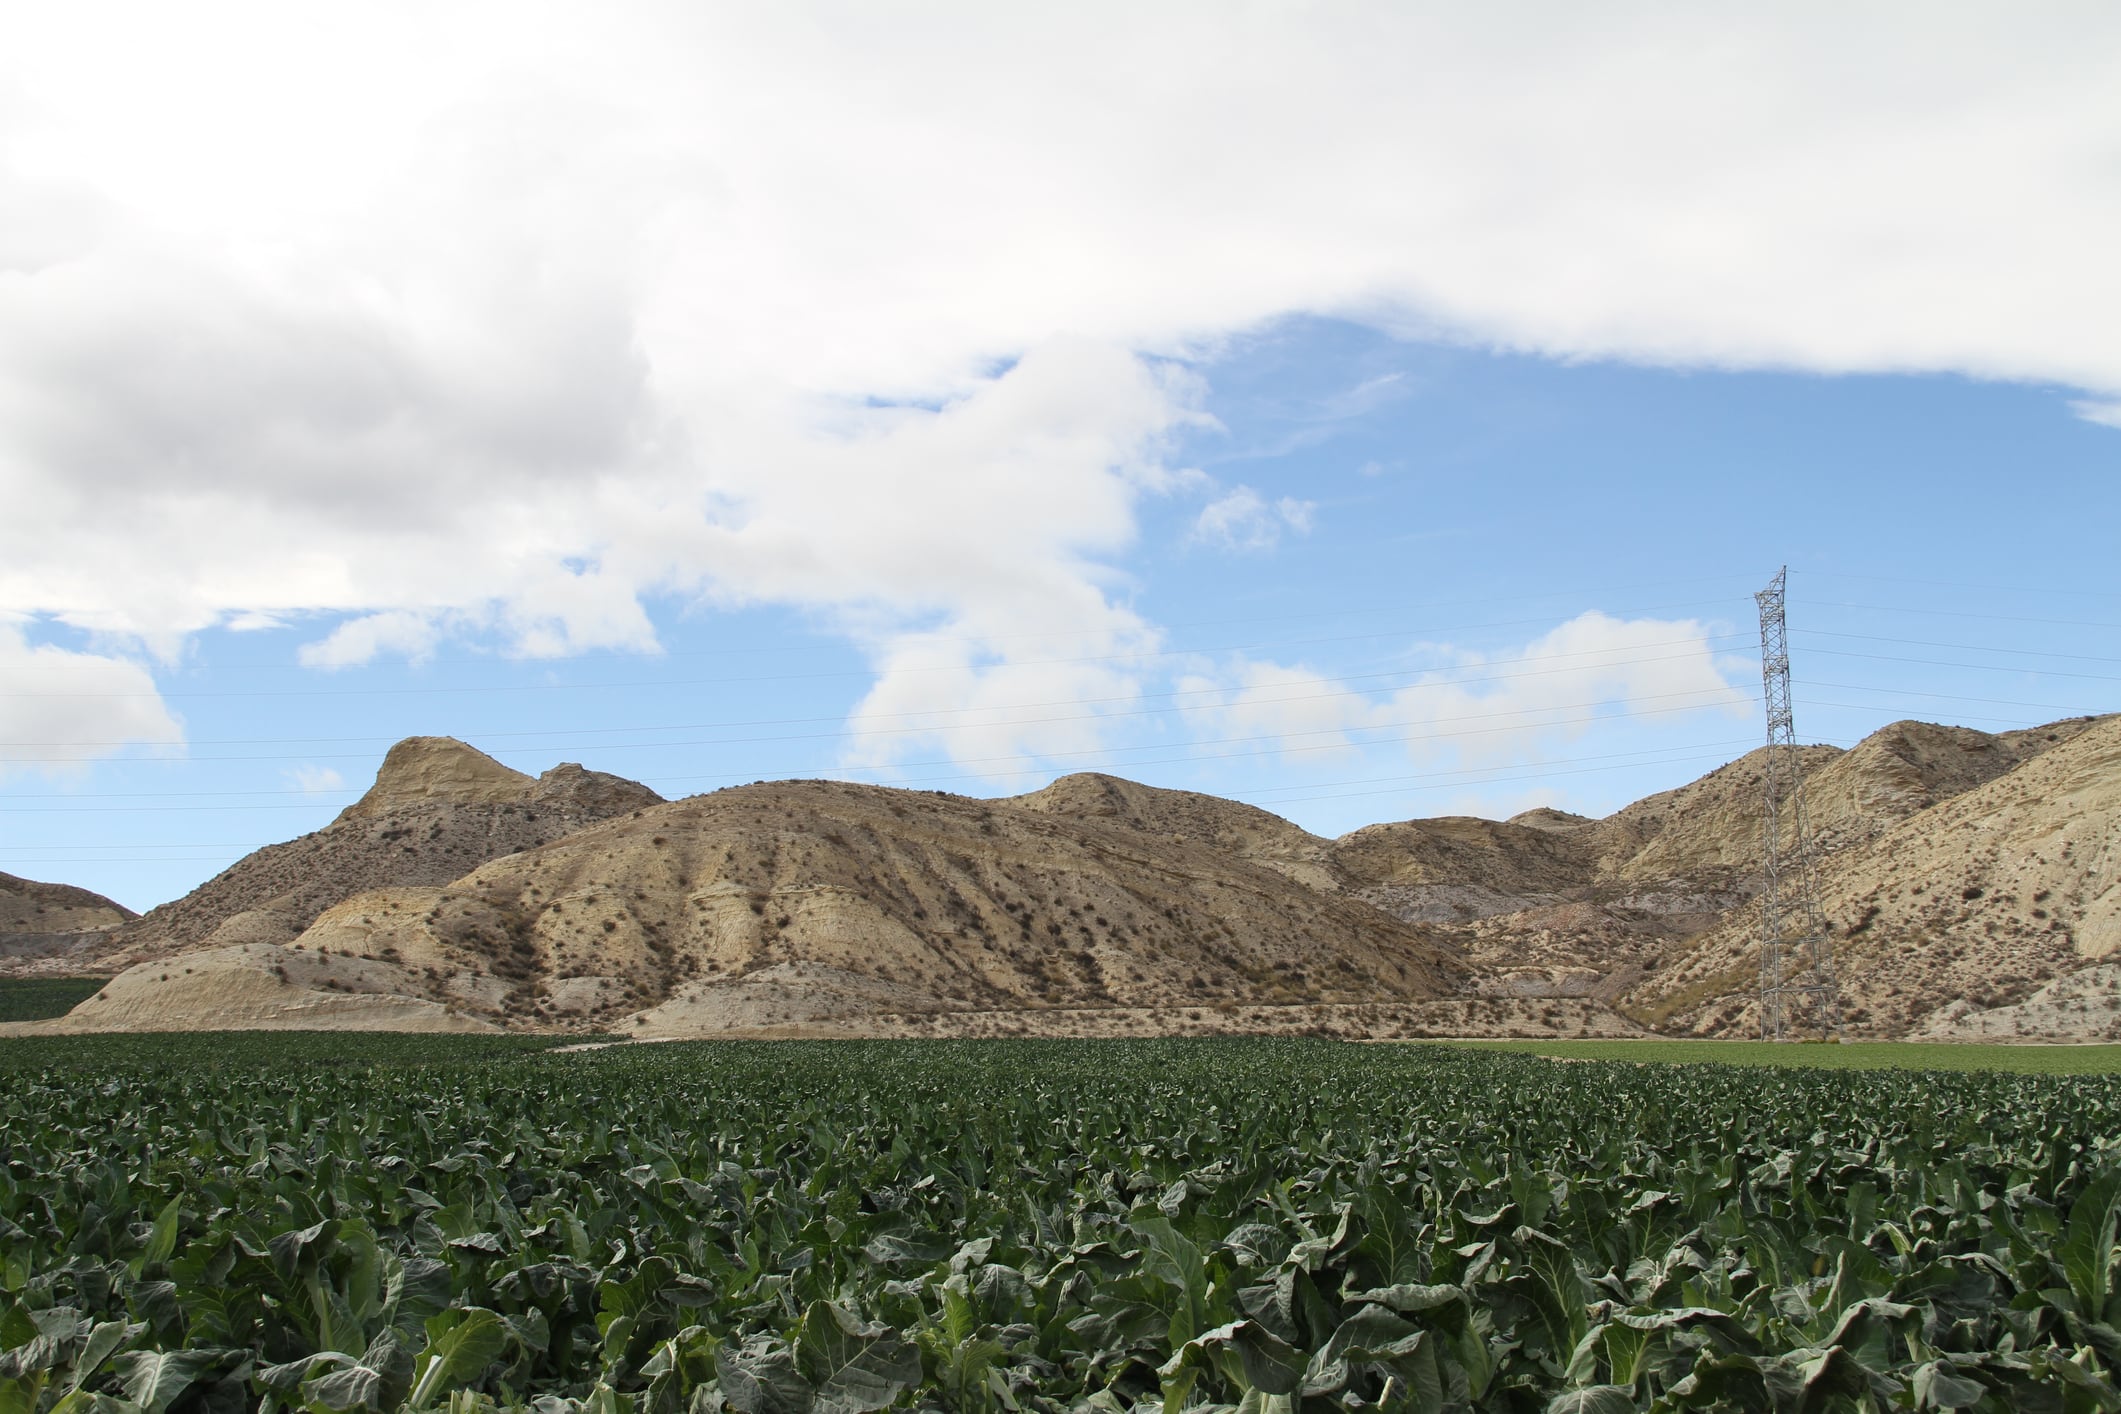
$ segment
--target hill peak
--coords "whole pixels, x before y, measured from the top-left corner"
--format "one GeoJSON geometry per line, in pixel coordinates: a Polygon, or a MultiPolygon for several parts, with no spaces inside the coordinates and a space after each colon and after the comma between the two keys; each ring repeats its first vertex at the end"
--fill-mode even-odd
{"type": "Polygon", "coordinates": [[[409,805],[450,803],[463,804],[490,804],[521,801],[528,797],[536,784],[532,777],[507,767],[468,744],[450,737],[416,736],[403,739],[390,748],[368,793],[342,813],[341,819],[364,819],[409,805]]]}

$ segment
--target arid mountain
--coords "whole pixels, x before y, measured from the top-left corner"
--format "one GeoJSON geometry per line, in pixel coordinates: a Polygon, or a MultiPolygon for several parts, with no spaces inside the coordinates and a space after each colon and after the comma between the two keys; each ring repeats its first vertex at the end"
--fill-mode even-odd
{"type": "MultiPolygon", "coordinates": [[[[1815,847],[1829,854],[1873,838],[1917,811],[1993,780],[2035,756],[2080,734],[2094,719],[2079,719],[2032,731],[2000,735],[1911,721],[1889,724],[1845,752],[1831,747],[1804,748],[1805,800],[1815,847]]],[[[1761,817],[1763,751],[1755,751],[1687,786],[1650,797],[1596,823],[1602,880],[1743,884],[1759,871],[1762,852],[1761,817]]]]}
{"type": "MultiPolygon", "coordinates": [[[[1077,788],[1065,787],[1026,805],[823,781],[744,787],[646,809],[485,864],[445,887],[390,887],[348,898],[286,944],[218,940],[132,969],[69,1017],[69,1027],[120,1028],[204,1024],[220,988],[239,998],[248,1025],[613,1026],[640,1037],[728,1034],[1119,1034],[1185,1030],[1331,1030],[1360,1035],[1629,1030],[1602,1007],[1469,998],[1463,966],[1414,928],[1216,845],[1050,808],[1077,788]]],[[[1197,799],[1142,804],[1205,809],[1197,799]]]]}
{"type": "MultiPolygon", "coordinates": [[[[1327,862],[1364,897],[1403,918],[1429,920],[1473,968],[1478,989],[1495,995],[1582,997],[1612,1002],[1646,1025],[1712,1034],[1742,1034],[1757,1022],[1748,1002],[1758,955],[1695,954],[1711,934],[1739,939],[1757,923],[1763,752],[1754,751],[1688,785],[1644,799],[1601,821],[1541,811],[1515,822],[1425,821],[1366,828],[1334,843],[1327,862]],[[1381,886],[1376,880],[1395,868],[1416,884],[1381,886]],[[1535,833],[1553,841],[1543,852],[1528,846],[1535,833]],[[1447,826],[1455,854],[1437,839],[1447,826]]],[[[1824,861],[1842,860],[1866,891],[1894,866],[1864,848],[1895,830],[1920,836],[1913,819],[1994,782],[2002,782],[2116,718],[2086,718],[2000,735],[1914,722],[1892,723],[1851,749],[1805,747],[1805,799],[1816,848],[1824,861]]],[[[1964,996],[2017,997],[2054,968],[2005,961],[1991,949],[1968,954],[1995,966],[1985,988],[1949,971],[1882,1012],[1852,1004],[1853,1032],[1899,1035],[1945,1001],[1964,996]],[[2015,990],[1994,991],[1996,975],[2019,977],[2015,990]]]]}
{"type": "Polygon", "coordinates": [[[419,737],[400,742],[387,753],[373,788],[323,830],[251,853],[185,897],[152,910],[100,939],[94,951],[71,959],[72,971],[108,972],[206,944],[288,943],[330,906],[375,888],[446,884],[490,859],[536,847],[599,821],[663,803],[646,786],[572,765],[559,766],[534,779],[450,738],[419,737]]]}
{"type": "Polygon", "coordinates": [[[0,871],[0,936],[81,931],[114,927],[137,916],[132,911],[96,893],[70,885],[36,882],[0,871]]]}
{"type": "Polygon", "coordinates": [[[1332,843],[1258,807],[1205,794],[1152,787],[1100,773],[1078,773],[1059,778],[1046,788],[997,803],[1020,809],[1084,820],[1109,822],[1180,845],[1203,845],[1265,866],[1315,888],[1337,889],[1337,880],[1324,866],[1332,843]]]}
{"type": "MultiPolygon", "coordinates": [[[[1746,1034],[1754,1026],[1761,752],[1599,820],[1539,809],[1503,823],[1462,817],[1378,824],[1329,841],[1249,805],[1086,773],[1006,801],[816,781],[763,784],[667,803],[632,782],[562,766],[534,780],[447,739],[417,738],[392,748],[373,790],[324,831],[250,856],[188,897],[117,929],[102,962],[130,968],[55,1029],[250,1026],[615,1029],[634,1036],[1044,1034],[1323,1030],[1343,1035],[1625,1034],[1641,1025],[1684,1034],[1746,1034]]],[[[1903,721],[1846,750],[1808,748],[1805,792],[1856,1035],[2121,1036],[2121,925],[2121,716],[1998,735],[1903,721]]]]}
{"type": "Polygon", "coordinates": [[[93,951],[111,930],[136,917],[132,911],[99,894],[69,885],[42,883],[0,872],[0,971],[25,973],[78,971],[71,959],[93,951]]]}
{"type": "MultiPolygon", "coordinates": [[[[1911,812],[1860,844],[1827,856],[1820,885],[1852,1031],[1875,1034],[2121,1036],[2121,970],[2109,962],[2121,948],[2121,716],[2015,735],[2000,745],[2020,762],[1982,783],[1911,812]],[[2073,979],[2056,994],[2033,1000],[2058,979],[2073,979]],[[2023,1007],[2034,1007],[1983,1021],[1983,1013],[2023,1007]]],[[[1757,965],[1758,905],[1741,909],[1678,950],[1658,976],[1635,987],[1626,999],[1633,1010],[1663,1028],[1723,1035],[1756,1025],[1749,992],[1757,965]]]]}

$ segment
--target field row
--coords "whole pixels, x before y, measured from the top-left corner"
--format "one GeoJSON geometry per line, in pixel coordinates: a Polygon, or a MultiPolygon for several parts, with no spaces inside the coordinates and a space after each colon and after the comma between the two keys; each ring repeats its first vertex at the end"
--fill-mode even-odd
{"type": "Polygon", "coordinates": [[[169,1038],[1,1054],[0,1411],[384,1410],[535,1405],[542,1413],[942,1409],[2121,1409],[2115,1231],[2121,1208],[2121,1077],[1572,1063],[1470,1049],[1293,1042],[688,1044],[549,1055],[513,1040],[169,1038]]]}

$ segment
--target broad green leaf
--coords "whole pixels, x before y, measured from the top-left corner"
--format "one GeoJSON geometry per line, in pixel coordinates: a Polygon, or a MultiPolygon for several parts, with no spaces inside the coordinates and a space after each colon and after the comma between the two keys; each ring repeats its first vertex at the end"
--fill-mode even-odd
{"type": "Polygon", "coordinates": [[[291,1279],[314,1268],[330,1251],[335,1242],[338,1225],[337,1221],[327,1220],[303,1229],[283,1232],[271,1238],[267,1245],[267,1253],[273,1266],[283,1279],[291,1279]]]}
{"type": "Polygon", "coordinates": [[[170,1259],[175,1250],[181,1219],[183,1196],[181,1192],[164,1205],[155,1219],[146,1242],[129,1267],[135,1278],[149,1267],[161,1265],[170,1259]]]}
{"type": "Polygon", "coordinates": [[[951,1244],[938,1234],[907,1230],[879,1232],[868,1240],[862,1250],[869,1261],[882,1265],[899,1265],[932,1266],[951,1253],[951,1244]]]}
{"type": "Polygon", "coordinates": [[[69,1391],[80,1389],[86,1382],[100,1372],[107,1360],[124,1345],[142,1333],[144,1326],[120,1321],[101,1322],[93,1327],[81,1349],[73,1358],[73,1372],[68,1384],[69,1391]]]}
{"type": "Polygon", "coordinates": [[[40,1371],[32,1374],[12,1375],[0,1374],[0,1414],[38,1414],[41,1396],[48,1378],[46,1372],[40,1371]]]}
{"type": "Polygon", "coordinates": [[[1205,1359],[1226,1351],[1234,1354],[1246,1388],[1276,1395],[1293,1393],[1302,1381],[1307,1367],[1306,1356],[1253,1320],[1227,1323],[1205,1332],[1183,1345],[1158,1372],[1168,1386],[1184,1371],[1205,1359]]]}
{"type": "Polygon", "coordinates": [[[410,1399],[413,1407],[422,1407],[443,1390],[475,1380],[505,1350],[509,1336],[500,1316],[491,1310],[473,1307],[461,1308],[430,1317],[425,1324],[428,1343],[410,1399]]]}
{"type": "Polygon", "coordinates": [[[338,1414],[358,1409],[383,1414],[404,1401],[412,1385],[414,1361],[393,1330],[386,1328],[357,1361],[320,1377],[307,1380],[301,1387],[304,1398],[338,1414]]]}
{"type": "Polygon", "coordinates": [[[1618,1385],[1599,1385],[1565,1392],[1552,1399],[1546,1406],[1546,1414],[1635,1414],[1637,1403],[1632,1390],[1618,1385]]]}
{"type": "Polygon", "coordinates": [[[137,1351],[118,1356],[114,1362],[126,1398],[146,1414],[162,1414],[205,1376],[226,1368],[224,1353],[218,1350],[200,1351],[173,1351],[137,1351]]]}
{"type": "Polygon", "coordinates": [[[1145,1239],[1140,1259],[1143,1271],[1171,1287],[1178,1299],[1171,1323],[1173,1345],[1180,1345],[1207,1326],[1207,1277],[1200,1247],[1177,1230],[1167,1216],[1152,1209],[1135,1213],[1127,1226],[1145,1239]]]}
{"type": "Polygon", "coordinates": [[[2089,1320],[2101,1320],[2112,1289],[2112,1273],[2116,1255],[2117,1225],[2121,1225],[2121,1170],[2111,1171],[2087,1186],[2072,1206],[2063,1237],[2057,1245],[2057,1254],[2081,1316],[2089,1320]]]}
{"type": "Polygon", "coordinates": [[[802,1318],[795,1345],[799,1365],[812,1390],[816,1414],[863,1414],[886,1407],[921,1378],[921,1364],[917,1350],[888,1327],[866,1323],[836,1304],[822,1302],[811,1305],[802,1318]]]}
{"type": "Polygon", "coordinates": [[[1380,1305],[1361,1306],[1334,1333],[1328,1344],[1313,1355],[1302,1379],[1301,1392],[1305,1397],[1334,1395],[1344,1391],[1358,1366],[1379,1365],[1411,1376],[1430,1334],[1380,1305]]]}
{"type": "Polygon", "coordinates": [[[1932,1361],[1916,1371],[1911,1385],[1916,1409],[1962,1409],[1974,1407],[1988,1392],[1986,1386],[1960,1374],[1946,1361],[1932,1361]]]}
{"type": "Polygon", "coordinates": [[[743,1414],[810,1414],[814,1403],[814,1391],[797,1367],[795,1352],[785,1347],[752,1343],[742,1348],[725,1345],[715,1354],[719,1388],[729,1407],[743,1414]]]}

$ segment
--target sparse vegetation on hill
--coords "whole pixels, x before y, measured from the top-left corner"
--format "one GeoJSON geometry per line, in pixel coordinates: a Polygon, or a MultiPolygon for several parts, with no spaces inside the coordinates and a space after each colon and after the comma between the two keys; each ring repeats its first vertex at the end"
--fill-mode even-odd
{"type": "Polygon", "coordinates": [[[374,787],[323,830],[252,853],[185,897],[141,916],[99,943],[99,959],[112,970],[184,950],[217,946],[276,945],[291,941],[333,905],[373,888],[448,884],[487,860],[532,849],[609,818],[663,802],[647,786],[565,764],[534,778],[511,770],[458,741],[422,737],[401,742],[388,752],[374,787]]]}
{"type": "MultiPolygon", "coordinates": [[[[642,1038],[695,1035],[1134,1035],[1242,1031],[1350,1036],[1748,1034],[1754,1025],[1753,895],[1759,884],[1759,752],[1598,821],[1542,809],[1506,822],[1459,818],[1384,823],[1326,841],[1253,806],[1086,773],[998,802],[824,781],[763,783],[668,804],[636,784],[563,765],[535,780],[446,739],[415,738],[392,749],[374,789],[324,831],[251,855],[183,900],[0,968],[49,972],[90,955],[118,977],[53,1029],[240,1026],[349,1029],[616,1028],[642,1038]]],[[[2121,1038],[2121,967],[2102,961],[2121,936],[2120,862],[2110,857],[2121,778],[2121,718],[2109,716],[2003,735],[1899,722],[1846,752],[1811,747],[1806,789],[1856,1037],[2121,1038]]]]}

